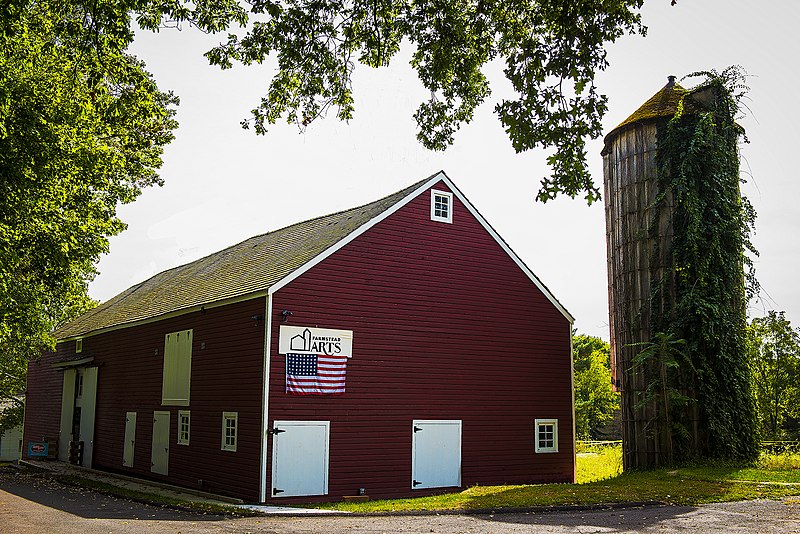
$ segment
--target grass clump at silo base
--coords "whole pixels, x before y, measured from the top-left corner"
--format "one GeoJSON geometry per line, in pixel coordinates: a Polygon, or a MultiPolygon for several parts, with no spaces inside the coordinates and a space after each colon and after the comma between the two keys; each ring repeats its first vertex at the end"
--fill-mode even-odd
{"type": "Polygon", "coordinates": [[[578,452],[576,460],[576,482],[580,484],[602,480],[618,476],[622,471],[622,450],[621,446],[604,446],[602,447],[593,447],[585,449],[585,452],[578,452]]]}

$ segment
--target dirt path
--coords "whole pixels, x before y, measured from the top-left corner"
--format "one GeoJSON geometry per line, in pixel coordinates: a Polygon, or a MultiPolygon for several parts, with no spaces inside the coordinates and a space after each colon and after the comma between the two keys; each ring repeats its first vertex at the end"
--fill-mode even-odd
{"type": "Polygon", "coordinates": [[[480,515],[453,515],[342,517],[278,517],[232,518],[181,511],[133,502],[58,483],[46,477],[4,469],[0,473],[0,532],[27,534],[44,532],[89,534],[98,533],[248,533],[263,532],[286,533],[391,533],[395,532],[458,533],[518,533],[671,532],[790,533],[800,534],[800,498],[777,501],[753,501],[692,507],[663,506],[585,511],[480,515]]]}

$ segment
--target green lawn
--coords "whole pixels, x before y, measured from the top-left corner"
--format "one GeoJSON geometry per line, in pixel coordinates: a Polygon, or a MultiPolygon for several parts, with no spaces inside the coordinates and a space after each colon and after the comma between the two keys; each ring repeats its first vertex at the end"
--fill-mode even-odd
{"type": "Polygon", "coordinates": [[[357,512],[490,509],[583,504],[581,505],[629,502],[656,501],[684,505],[763,498],[777,498],[800,494],[800,463],[777,461],[786,468],[768,468],[769,461],[762,460],[758,467],[732,467],[710,466],[667,469],[645,472],[621,473],[621,451],[617,446],[578,454],[577,474],[578,484],[517,485],[511,486],[475,486],[460,492],[412,499],[383,500],[357,503],[329,503],[321,506],[330,509],[357,512]]]}

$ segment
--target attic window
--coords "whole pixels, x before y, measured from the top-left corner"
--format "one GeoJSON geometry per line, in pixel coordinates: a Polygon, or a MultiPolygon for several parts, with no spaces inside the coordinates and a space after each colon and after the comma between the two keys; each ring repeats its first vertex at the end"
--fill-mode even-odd
{"type": "Polygon", "coordinates": [[[452,193],[434,190],[431,190],[431,220],[441,222],[452,223],[452,193]]]}
{"type": "Polygon", "coordinates": [[[77,353],[81,353],[82,351],[82,338],[78,338],[77,340],[76,338],[75,352],[77,353]]]}

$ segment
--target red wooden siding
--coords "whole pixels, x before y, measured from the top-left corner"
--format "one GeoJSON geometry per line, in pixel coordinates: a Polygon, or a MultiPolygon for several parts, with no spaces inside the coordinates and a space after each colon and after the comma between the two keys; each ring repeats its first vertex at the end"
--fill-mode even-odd
{"type": "MultiPolygon", "coordinates": [[[[63,374],[53,369],[51,363],[63,358],[63,354],[55,353],[47,353],[40,358],[29,362],[25,406],[26,411],[24,423],[23,438],[23,458],[27,456],[27,444],[32,441],[39,441],[46,439],[53,447],[57,446],[60,426],[61,402],[61,394],[63,386],[63,374]]],[[[75,342],[64,344],[70,346],[74,357],[75,342]]]]}
{"type": "MultiPolygon", "coordinates": [[[[258,500],[260,463],[265,298],[252,300],[85,338],[82,355],[95,357],[92,365],[99,365],[93,465],[97,468],[121,472],[218,493],[234,495],[251,500],[258,500]],[[166,333],[192,328],[193,334],[190,406],[161,406],[164,342],[166,333]],[[162,476],[150,472],[153,416],[153,411],[170,411],[169,476],[162,476]],[[133,468],[122,467],[123,441],[127,411],[137,412],[135,455],[133,468]],[[222,411],[238,412],[238,447],[236,452],[221,451],[222,411]],[[191,410],[190,442],[189,446],[177,444],[177,418],[179,410],[191,410]],[[258,323],[251,318],[255,315],[263,316],[258,323]]],[[[48,432],[58,435],[62,375],[47,365],[31,366],[28,412],[37,416],[48,413],[48,432]],[[53,415],[39,409],[44,402],[53,415]]],[[[74,341],[59,344],[59,352],[62,358],[74,352],[74,341]]],[[[26,420],[26,431],[38,430],[41,426],[28,425],[26,420]]]]}
{"type": "MultiPolygon", "coordinates": [[[[329,495],[318,500],[334,500],[365,487],[372,498],[424,494],[411,489],[412,419],[462,419],[462,485],[535,482],[573,482],[574,470],[571,393],[570,324],[455,197],[453,224],[430,221],[430,193],[425,193],[274,294],[269,420],[330,420],[329,495]],[[302,397],[285,394],[285,357],[277,354],[281,310],[291,310],[290,325],[354,330],[353,356],[348,362],[345,395],[302,397]],[[534,453],[534,419],[558,418],[559,453],[543,454],[534,453]]],[[[304,498],[271,499],[277,503],[312,499],[304,498]]],[[[442,182],[433,188],[447,189],[442,182]]]]}

